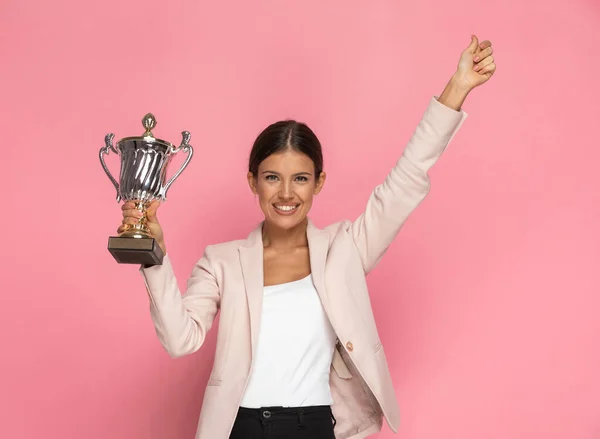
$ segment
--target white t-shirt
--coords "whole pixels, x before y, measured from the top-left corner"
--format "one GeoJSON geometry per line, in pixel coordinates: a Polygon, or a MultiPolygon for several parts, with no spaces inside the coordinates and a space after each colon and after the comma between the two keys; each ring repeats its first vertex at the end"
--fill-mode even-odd
{"type": "Polygon", "coordinates": [[[272,406],[295,407],[318,405],[331,405],[332,401],[329,383],[330,369],[335,347],[336,336],[324,310],[310,275],[303,279],[283,284],[264,287],[262,314],[253,368],[247,388],[241,403],[241,407],[256,408],[272,406]]]}

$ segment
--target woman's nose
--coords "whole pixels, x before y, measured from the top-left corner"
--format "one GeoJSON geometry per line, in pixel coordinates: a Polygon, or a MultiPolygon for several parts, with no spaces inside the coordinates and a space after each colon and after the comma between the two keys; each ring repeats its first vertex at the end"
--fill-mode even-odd
{"type": "Polygon", "coordinates": [[[293,196],[293,192],[291,183],[284,182],[281,186],[280,191],[280,197],[285,198],[290,198],[293,196]]]}

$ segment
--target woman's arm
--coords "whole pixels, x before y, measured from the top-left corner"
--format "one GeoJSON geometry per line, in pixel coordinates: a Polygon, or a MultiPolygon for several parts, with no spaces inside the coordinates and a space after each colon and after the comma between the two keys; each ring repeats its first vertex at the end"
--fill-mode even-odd
{"type": "Polygon", "coordinates": [[[487,81],[496,70],[493,62],[491,44],[487,41],[480,44],[474,36],[470,45],[461,55],[457,71],[451,78],[440,96],[432,99],[413,135],[396,164],[383,182],[375,188],[369,199],[365,210],[351,226],[351,232],[362,260],[363,269],[367,274],[377,264],[409,216],[427,195],[430,189],[429,170],[437,161],[466,119],[467,114],[461,109],[465,99],[473,89],[487,81]]]}
{"type": "Polygon", "coordinates": [[[157,265],[147,268],[140,268],[150,299],[150,312],[159,340],[171,357],[180,357],[195,352],[201,347],[213,323],[220,304],[220,291],[211,264],[208,247],[202,257],[194,267],[191,275],[187,282],[187,288],[185,293],[182,297],[168,254],[164,259],[162,265],[157,265]]]}
{"type": "Polygon", "coordinates": [[[375,188],[368,201],[365,210],[352,225],[352,234],[362,260],[363,270],[367,273],[373,269],[397,235],[408,217],[427,195],[430,189],[429,170],[436,162],[459,129],[467,115],[464,111],[456,111],[442,104],[434,97],[431,101],[413,135],[396,164],[383,182],[375,188]]]}

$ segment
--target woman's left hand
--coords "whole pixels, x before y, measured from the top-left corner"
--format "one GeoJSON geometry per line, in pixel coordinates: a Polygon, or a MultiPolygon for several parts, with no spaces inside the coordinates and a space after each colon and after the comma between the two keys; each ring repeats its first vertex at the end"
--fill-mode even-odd
{"type": "Polygon", "coordinates": [[[456,85],[469,91],[485,83],[492,77],[496,70],[496,66],[493,55],[492,43],[487,40],[480,43],[475,35],[472,35],[472,40],[469,46],[462,53],[458,64],[458,68],[453,79],[456,85]]]}

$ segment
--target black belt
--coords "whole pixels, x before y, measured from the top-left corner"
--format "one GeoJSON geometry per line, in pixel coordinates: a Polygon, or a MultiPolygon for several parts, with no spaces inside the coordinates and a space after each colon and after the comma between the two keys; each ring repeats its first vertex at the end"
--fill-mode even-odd
{"type": "Polygon", "coordinates": [[[248,416],[260,419],[263,423],[267,421],[286,420],[298,419],[298,427],[304,427],[304,417],[314,415],[323,415],[325,414],[333,420],[335,426],[336,422],[335,418],[329,405],[322,405],[320,406],[292,407],[283,407],[277,406],[269,407],[253,408],[239,407],[239,414],[248,416]]]}

